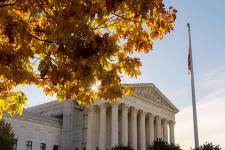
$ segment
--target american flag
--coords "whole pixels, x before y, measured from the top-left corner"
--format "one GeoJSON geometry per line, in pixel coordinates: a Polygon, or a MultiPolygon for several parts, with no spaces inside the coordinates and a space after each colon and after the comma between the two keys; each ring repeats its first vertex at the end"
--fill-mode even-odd
{"type": "Polygon", "coordinates": [[[191,43],[190,30],[190,25],[188,22],[187,27],[188,25],[189,37],[189,47],[188,60],[188,74],[191,74],[192,70],[192,57],[191,52],[192,54],[191,47],[191,43]]]}
{"type": "Polygon", "coordinates": [[[192,71],[191,62],[192,64],[191,59],[191,52],[189,47],[188,60],[188,74],[191,74],[192,71]]]}

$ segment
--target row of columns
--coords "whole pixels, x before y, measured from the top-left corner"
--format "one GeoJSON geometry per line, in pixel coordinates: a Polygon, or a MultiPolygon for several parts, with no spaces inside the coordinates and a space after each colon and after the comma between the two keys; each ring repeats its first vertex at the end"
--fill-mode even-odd
{"type": "MultiPolygon", "coordinates": [[[[119,145],[119,104],[111,104],[111,141],[111,147],[114,147],[116,145],[128,146],[128,139],[129,141],[129,146],[135,150],[139,149],[140,150],[145,150],[147,145],[151,145],[156,138],[162,138],[163,140],[168,142],[168,126],[169,124],[170,143],[174,143],[174,122],[166,120],[164,117],[163,119],[159,116],[154,116],[150,113],[147,113],[142,110],[138,110],[133,107],[131,108],[130,117],[130,125],[131,129],[129,134],[129,138],[128,137],[128,106],[122,103],[121,116],[121,142],[119,145]],[[148,125],[148,131],[146,134],[146,129],[145,125],[148,125]],[[148,121],[146,124],[145,124],[146,116],[148,121]],[[139,111],[139,117],[137,116],[139,111]],[[153,122],[155,118],[155,123],[153,122]],[[155,133],[155,128],[157,129],[155,133]],[[148,136],[148,138],[145,137],[148,136]]],[[[99,139],[98,150],[106,150],[106,113],[107,109],[105,105],[100,105],[100,111],[99,116],[100,114],[99,127],[99,139]]],[[[96,138],[96,135],[93,135],[93,125],[92,125],[94,118],[93,109],[90,109],[88,116],[88,122],[87,145],[87,150],[93,149],[93,139],[96,138]]]]}

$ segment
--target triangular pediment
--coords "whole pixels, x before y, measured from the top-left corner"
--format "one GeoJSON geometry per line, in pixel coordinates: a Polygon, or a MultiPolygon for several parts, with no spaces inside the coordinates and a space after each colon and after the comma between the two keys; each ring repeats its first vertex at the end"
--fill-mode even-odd
{"type": "Polygon", "coordinates": [[[171,110],[175,111],[173,112],[177,112],[179,111],[165,95],[153,84],[151,83],[142,83],[138,84],[138,83],[136,84],[125,84],[127,85],[133,88],[134,88],[134,96],[142,97],[143,98],[152,102],[160,105],[170,109],[171,110]]]}

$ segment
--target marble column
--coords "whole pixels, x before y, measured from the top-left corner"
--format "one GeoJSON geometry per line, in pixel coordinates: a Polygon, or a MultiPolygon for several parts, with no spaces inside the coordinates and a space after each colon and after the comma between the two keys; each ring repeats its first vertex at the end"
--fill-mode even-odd
{"type": "Polygon", "coordinates": [[[138,142],[139,142],[139,147],[140,145],[139,150],[145,150],[146,148],[146,136],[145,132],[146,134],[145,129],[145,112],[144,111],[140,111],[139,126],[139,128],[140,138],[138,142]]]}
{"type": "Polygon", "coordinates": [[[152,114],[148,114],[149,126],[149,134],[148,132],[149,136],[148,141],[149,139],[148,144],[148,145],[152,145],[154,140],[154,116],[152,114]]]}
{"type": "Polygon", "coordinates": [[[100,119],[99,134],[99,150],[105,150],[106,148],[106,104],[105,106],[104,104],[100,106],[100,119]]]}
{"type": "Polygon", "coordinates": [[[93,132],[94,130],[93,131],[94,117],[95,110],[94,107],[96,106],[91,106],[90,108],[89,106],[88,113],[88,122],[87,137],[87,150],[89,150],[93,149],[94,143],[93,144],[93,139],[95,135],[93,132]]]}
{"type": "Polygon", "coordinates": [[[137,111],[133,106],[131,109],[131,134],[130,139],[131,137],[130,142],[131,140],[131,145],[130,145],[132,149],[137,150],[137,111]]]}
{"type": "Polygon", "coordinates": [[[161,133],[161,118],[158,116],[156,116],[156,138],[162,138],[161,133]]]}
{"type": "Polygon", "coordinates": [[[175,139],[174,132],[174,128],[175,122],[171,121],[169,123],[170,137],[170,143],[176,144],[175,143],[175,139]]]}
{"type": "Polygon", "coordinates": [[[168,121],[165,119],[163,119],[163,140],[167,142],[168,142],[168,121]]]}
{"type": "Polygon", "coordinates": [[[117,145],[118,147],[118,106],[120,105],[116,104],[112,104],[112,109],[111,114],[112,112],[111,117],[112,115],[111,120],[111,147],[115,147],[117,145]]]}
{"type": "Polygon", "coordinates": [[[121,137],[122,141],[121,139],[121,145],[124,146],[128,146],[128,106],[127,106],[124,104],[122,104],[122,124],[121,128],[122,126],[121,132],[122,132],[121,137]]]}

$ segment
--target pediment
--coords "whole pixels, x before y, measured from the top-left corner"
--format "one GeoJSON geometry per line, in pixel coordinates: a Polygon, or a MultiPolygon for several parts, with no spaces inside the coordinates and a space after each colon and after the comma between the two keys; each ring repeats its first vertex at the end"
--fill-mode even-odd
{"type": "Polygon", "coordinates": [[[136,96],[141,97],[154,103],[156,103],[160,105],[170,109],[176,112],[178,112],[179,111],[165,95],[153,84],[151,83],[144,83],[140,84],[126,84],[129,86],[133,88],[134,88],[134,96],[136,96]]]}

